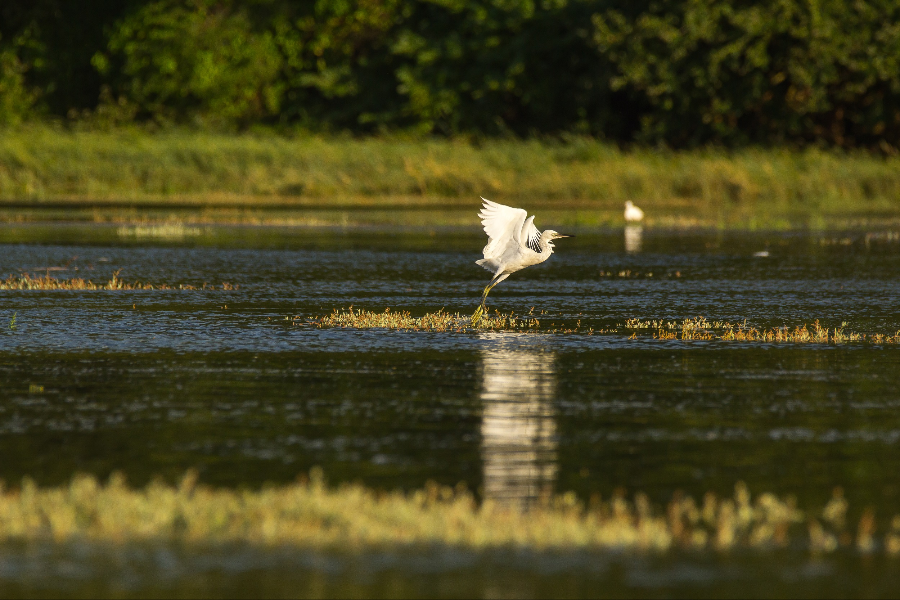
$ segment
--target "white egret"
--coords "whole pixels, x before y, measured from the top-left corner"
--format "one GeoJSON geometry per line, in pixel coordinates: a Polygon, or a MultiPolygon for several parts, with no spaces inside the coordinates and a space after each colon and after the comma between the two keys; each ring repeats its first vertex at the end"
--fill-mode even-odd
{"type": "Polygon", "coordinates": [[[554,246],[551,240],[574,236],[561,234],[551,230],[540,232],[533,224],[534,216],[528,217],[525,210],[502,205],[483,198],[484,205],[479,214],[485,232],[490,240],[483,250],[484,259],[475,262],[495,275],[484,290],[480,305],[472,317],[473,324],[477,323],[484,313],[486,297],[491,289],[517,271],[546,261],[553,252],[554,246]]]}
{"type": "Polygon", "coordinates": [[[625,205],[624,216],[626,222],[638,222],[642,220],[644,216],[644,212],[638,207],[634,205],[632,201],[626,201],[625,205]]]}

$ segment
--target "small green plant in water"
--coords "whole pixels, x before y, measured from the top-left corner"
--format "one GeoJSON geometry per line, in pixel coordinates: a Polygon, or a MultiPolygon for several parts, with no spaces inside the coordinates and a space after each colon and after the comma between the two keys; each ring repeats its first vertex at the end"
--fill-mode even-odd
{"type": "Polygon", "coordinates": [[[14,312],[9,322],[9,329],[12,330],[16,330],[17,328],[17,312],[14,312]]]}

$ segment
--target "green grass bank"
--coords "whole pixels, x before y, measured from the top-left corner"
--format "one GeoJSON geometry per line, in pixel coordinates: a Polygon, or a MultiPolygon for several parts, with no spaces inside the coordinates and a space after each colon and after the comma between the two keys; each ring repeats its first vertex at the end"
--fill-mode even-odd
{"type": "Polygon", "coordinates": [[[181,131],[150,134],[140,130],[70,131],[41,125],[0,132],[0,210],[27,210],[49,204],[79,206],[171,206],[230,209],[397,208],[474,209],[480,196],[525,207],[535,212],[559,211],[567,224],[621,225],[623,201],[632,200],[645,209],[648,226],[814,227],[835,222],[883,222],[900,220],[900,157],[838,151],[771,149],[673,151],[644,149],[622,150],[592,139],[573,139],[567,142],[492,140],[477,143],[461,140],[385,138],[304,137],[290,138],[266,134],[230,135],[181,131]]]}

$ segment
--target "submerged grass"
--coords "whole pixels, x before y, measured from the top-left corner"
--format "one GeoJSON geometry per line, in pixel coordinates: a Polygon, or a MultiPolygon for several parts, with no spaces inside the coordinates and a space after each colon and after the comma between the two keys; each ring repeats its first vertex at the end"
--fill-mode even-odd
{"type": "Polygon", "coordinates": [[[152,541],[198,543],[247,543],[265,546],[348,549],[437,544],[474,549],[509,547],[543,549],[620,549],[658,552],[678,549],[724,551],[740,548],[776,549],[790,545],[821,554],[849,546],[863,552],[900,553],[900,515],[886,525],[877,523],[872,511],[865,511],[854,530],[848,524],[848,503],[839,488],[821,511],[800,511],[793,498],[764,493],[754,499],[745,485],[737,484],[733,497],[720,498],[708,492],[700,502],[679,493],[660,511],[642,493],[629,500],[622,492],[605,501],[596,496],[585,506],[572,493],[546,498],[525,510],[487,500],[479,504],[468,490],[430,484],[419,491],[382,493],[354,484],[331,489],[323,483],[321,472],[314,469],[309,477],[287,486],[270,486],[259,491],[216,489],[198,484],[196,473],[190,471],[176,487],[156,481],[141,489],[129,488],[121,475],[114,474],[104,486],[91,476],[76,475],[67,486],[40,488],[27,478],[15,489],[0,488],[0,540],[83,539],[106,542],[152,541]]]}
{"type": "MultiPolygon", "coordinates": [[[[0,290],[57,290],[80,291],[109,290],[189,290],[220,289],[206,284],[200,287],[182,284],[171,286],[164,284],[148,284],[137,281],[129,283],[119,278],[117,273],[113,275],[111,279],[104,283],[98,283],[80,278],[57,278],[48,274],[34,276],[27,273],[16,276],[10,275],[4,280],[0,278],[0,290]]],[[[238,287],[227,283],[223,283],[221,289],[228,290],[234,290],[238,287]]]]}
{"type": "Polygon", "coordinates": [[[565,225],[622,224],[622,202],[631,199],[646,208],[648,225],[715,225],[741,228],[820,224],[832,218],[895,219],[900,215],[900,157],[836,151],[775,149],[665,151],[654,149],[619,150],[613,146],[587,138],[558,141],[487,140],[476,143],[463,140],[302,136],[293,138],[260,134],[233,135],[180,131],[151,134],[135,129],[105,131],[70,131],[37,125],[5,132],[0,137],[0,200],[38,206],[45,202],[145,205],[149,203],[245,208],[270,206],[398,208],[409,207],[472,207],[480,196],[527,206],[539,202],[545,219],[551,216],[565,225]]]}

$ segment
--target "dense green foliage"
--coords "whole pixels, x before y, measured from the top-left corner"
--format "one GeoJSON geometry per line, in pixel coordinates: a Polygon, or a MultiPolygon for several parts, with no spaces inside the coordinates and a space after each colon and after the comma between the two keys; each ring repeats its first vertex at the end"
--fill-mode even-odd
{"type": "Polygon", "coordinates": [[[609,84],[641,103],[639,138],[648,141],[664,140],[679,145],[708,141],[769,141],[822,139],[837,145],[876,145],[884,140],[895,145],[900,135],[900,5],[890,0],[846,2],[837,0],[736,2],[731,0],[672,0],[663,2],[625,2],[620,10],[609,10],[593,15],[594,37],[599,49],[614,63],[616,73],[609,84]]]}
{"type": "Polygon", "coordinates": [[[26,67],[14,49],[0,47],[0,125],[18,124],[28,113],[34,104],[34,95],[25,84],[25,76],[26,67]]]}
{"type": "Polygon", "coordinates": [[[251,122],[277,112],[279,101],[279,85],[276,77],[282,64],[271,32],[255,33],[246,13],[221,10],[208,1],[187,5],[176,2],[156,2],[148,4],[116,25],[109,41],[108,54],[118,60],[115,69],[105,53],[94,55],[93,62],[102,74],[112,74],[118,83],[118,91],[139,108],[142,114],[158,119],[207,118],[223,122],[251,122]]]}
{"type": "Polygon", "coordinates": [[[398,129],[441,134],[589,134],[617,141],[672,145],[823,142],[839,146],[879,147],[888,153],[900,145],[900,6],[890,0],[757,0],[412,0],[307,0],[109,0],[91,3],[90,10],[62,0],[5,0],[0,13],[0,123],[15,123],[30,113],[119,122],[135,120],[160,125],[185,123],[217,128],[244,128],[256,125],[364,132],[398,129]]]}

